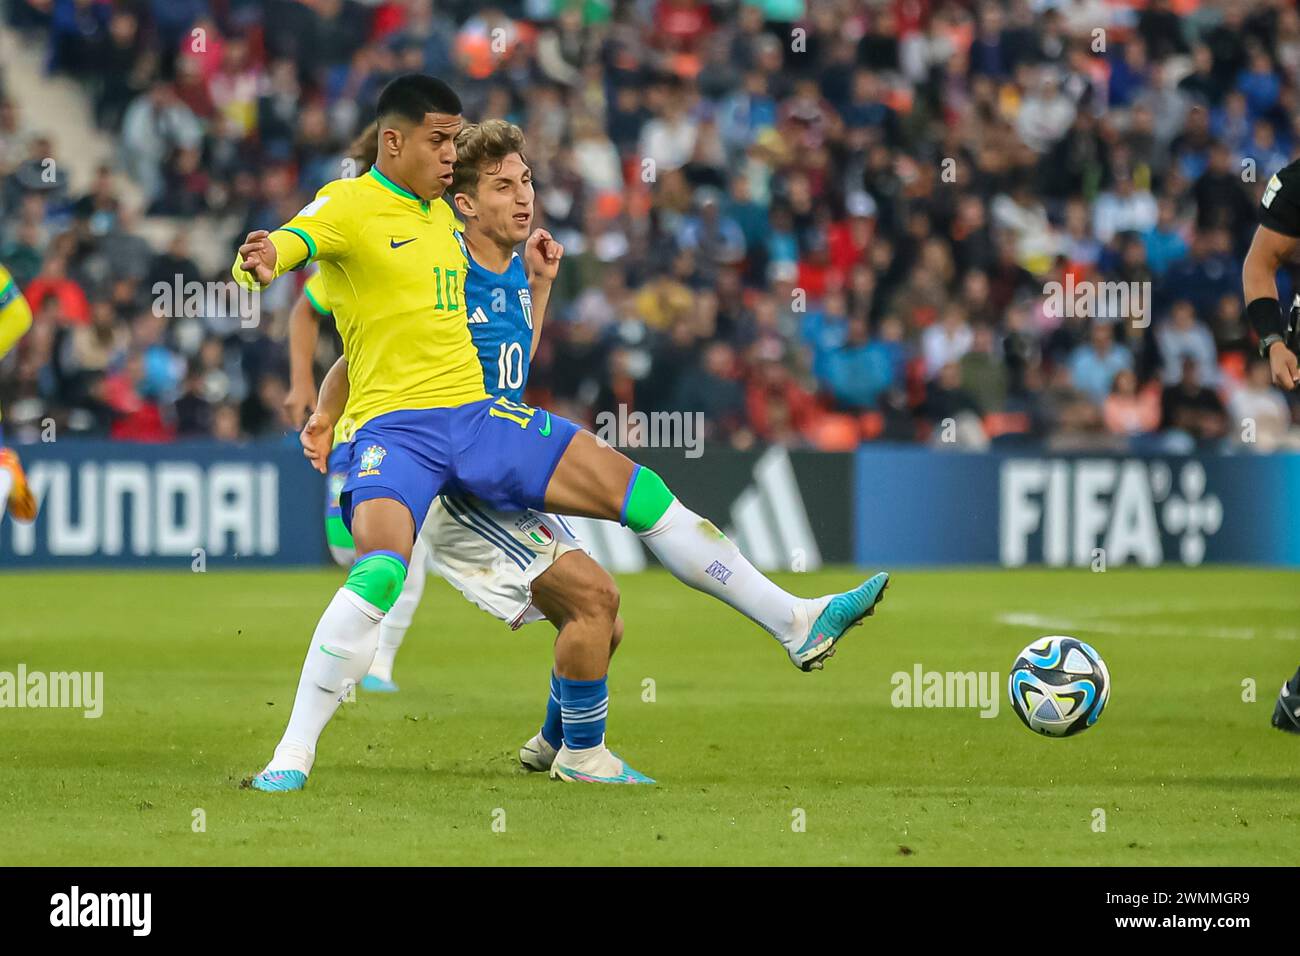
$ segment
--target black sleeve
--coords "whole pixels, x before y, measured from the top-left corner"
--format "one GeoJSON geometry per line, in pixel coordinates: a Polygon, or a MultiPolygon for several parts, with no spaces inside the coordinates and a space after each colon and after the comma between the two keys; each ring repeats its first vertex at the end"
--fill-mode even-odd
{"type": "Polygon", "coordinates": [[[1266,185],[1259,208],[1261,225],[1271,230],[1290,237],[1300,237],[1300,163],[1292,163],[1273,176],[1266,185]]]}

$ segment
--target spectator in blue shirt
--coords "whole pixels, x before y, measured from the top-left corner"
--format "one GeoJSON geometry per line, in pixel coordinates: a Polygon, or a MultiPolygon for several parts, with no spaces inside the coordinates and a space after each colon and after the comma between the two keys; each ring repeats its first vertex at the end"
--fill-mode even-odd
{"type": "Polygon", "coordinates": [[[1133,357],[1129,349],[1115,341],[1113,322],[1095,319],[1091,325],[1089,341],[1077,347],[1071,355],[1069,365],[1074,386],[1098,404],[1103,402],[1110,391],[1114,377],[1122,369],[1132,369],[1134,364],[1133,357]]]}
{"type": "Polygon", "coordinates": [[[894,368],[889,349],[884,344],[869,341],[867,322],[862,318],[849,319],[847,339],[843,347],[833,352],[827,357],[825,386],[830,391],[839,407],[850,410],[868,410],[875,407],[881,394],[894,385],[894,368]]]}
{"type": "Polygon", "coordinates": [[[1141,235],[1146,253],[1147,265],[1157,277],[1162,276],[1172,264],[1184,258],[1188,252],[1188,246],[1177,223],[1177,211],[1174,202],[1167,198],[1161,198],[1158,203],[1157,223],[1141,235]]]}
{"type": "Polygon", "coordinates": [[[1259,116],[1271,110],[1277,104],[1281,90],[1281,82],[1268,52],[1257,44],[1252,44],[1249,55],[1249,66],[1239,74],[1235,87],[1245,95],[1251,116],[1259,116]]]}

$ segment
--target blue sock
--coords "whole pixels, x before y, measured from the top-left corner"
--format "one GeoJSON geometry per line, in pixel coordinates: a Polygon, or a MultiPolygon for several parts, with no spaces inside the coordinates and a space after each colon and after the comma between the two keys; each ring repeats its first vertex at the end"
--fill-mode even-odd
{"type": "Polygon", "coordinates": [[[550,690],[547,705],[545,719],[541,729],[541,736],[549,745],[558,750],[563,742],[560,680],[553,672],[550,678],[550,690]]]}
{"type": "Polygon", "coordinates": [[[608,705],[607,678],[603,676],[596,680],[586,681],[557,677],[559,683],[564,742],[570,750],[591,748],[600,745],[604,738],[608,705]]]}

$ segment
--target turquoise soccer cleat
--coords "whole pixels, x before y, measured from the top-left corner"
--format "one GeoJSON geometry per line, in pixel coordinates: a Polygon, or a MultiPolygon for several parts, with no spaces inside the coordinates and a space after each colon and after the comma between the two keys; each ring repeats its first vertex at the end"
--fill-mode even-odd
{"type": "Polygon", "coordinates": [[[890,580],[888,572],[879,572],[855,589],[831,596],[812,625],[807,638],[799,648],[786,647],[792,662],[805,672],[822,668],[826,659],[834,654],[838,641],[854,626],[873,614],[876,606],[882,599],[890,580]]]}
{"type": "Polygon", "coordinates": [[[656,784],[655,780],[633,769],[614,753],[603,746],[586,751],[573,752],[563,745],[550,766],[550,778],[570,783],[622,784],[656,784]]]}
{"type": "Polygon", "coordinates": [[[385,680],[374,675],[368,674],[362,680],[360,685],[363,690],[367,691],[385,693],[396,693],[400,688],[391,680],[385,680]]]}
{"type": "Polygon", "coordinates": [[[299,791],[304,789],[307,778],[306,774],[297,770],[266,770],[256,775],[249,783],[248,788],[265,792],[280,792],[299,791]]]}

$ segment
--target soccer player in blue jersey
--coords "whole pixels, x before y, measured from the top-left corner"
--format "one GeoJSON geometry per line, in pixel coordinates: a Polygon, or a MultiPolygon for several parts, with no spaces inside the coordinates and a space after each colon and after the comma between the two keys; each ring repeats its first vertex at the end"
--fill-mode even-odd
{"type": "MultiPolygon", "coordinates": [[[[790,594],[763,576],[713,524],[684,506],[657,475],[560,416],[486,393],[460,290],[466,261],[437,202],[455,180],[455,137],[463,126],[459,98],[446,84],[429,76],[407,75],[393,80],[379,97],[379,158],[367,177],[331,182],[297,215],[273,232],[254,231],[239,248],[232,275],[254,289],[319,259],[343,337],[349,400],[358,424],[341,506],[362,555],[327,608],[309,646],[290,725],[302,732],[285,739],[260,779],[276,779],[278,790],[301,789],[314,757],[316,740],[338,705],[337,689],[361,678],[374,654],[380,622],[401,591],[413,542],[434,497],[468,494],[496,508],[533,510],[619,521],[632,529],[676,578],[729,604],[775,636],[793,663],[804,671],[820,667],[848,631],[872,612],[890,579],[882,572],[846,592],[807,599],[790,594]]],[[[604,635],[565,631],[555,646],[564,742],[550,769],[558,780],[636,784],[647,781],[604,745],[609,642],[604,635]]],[[[306,453],[323,471],[342,402],[327,399],[328,376],[318,403],[316,431],[303,436],[306,453]]]]}

